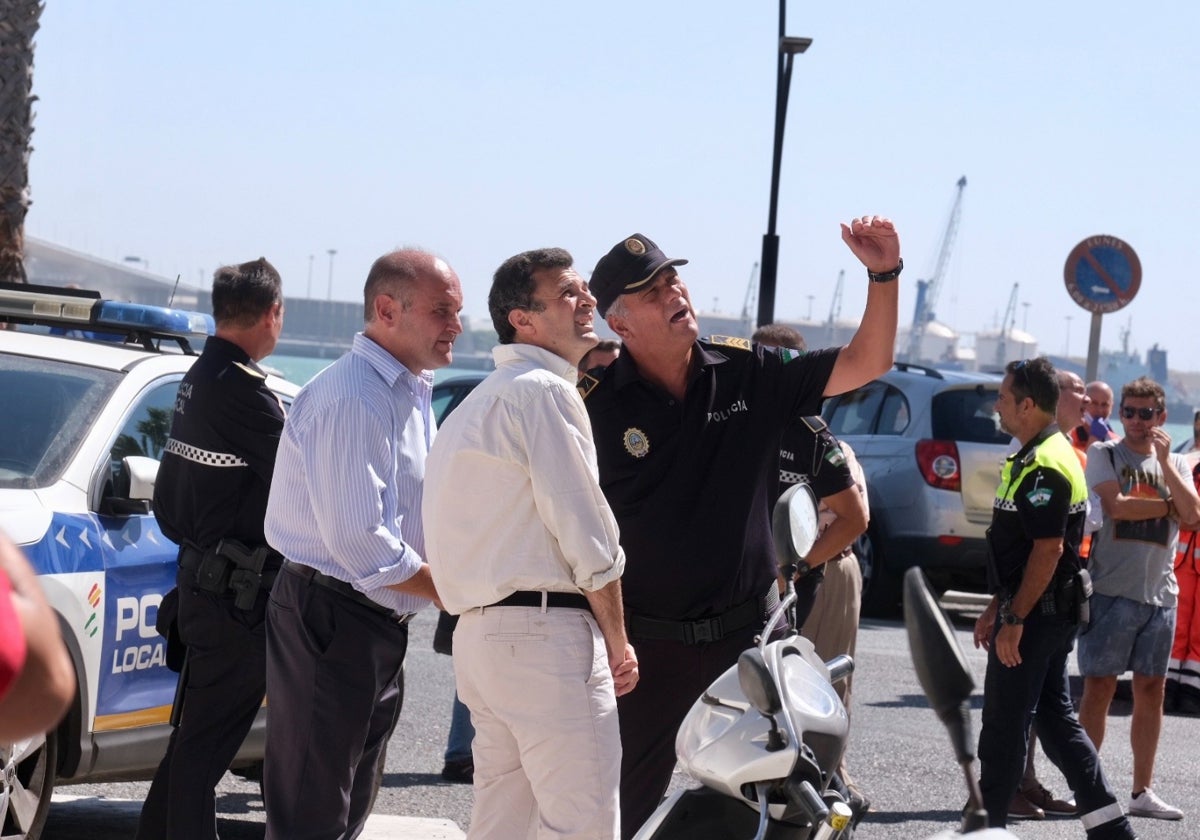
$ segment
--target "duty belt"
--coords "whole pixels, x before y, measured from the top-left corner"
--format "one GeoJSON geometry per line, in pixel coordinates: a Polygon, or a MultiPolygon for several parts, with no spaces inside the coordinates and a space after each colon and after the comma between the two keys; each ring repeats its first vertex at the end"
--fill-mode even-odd
{"type": "Polygon", "coordinates": [[[399,613],[392,609],[379,603],[353,587],[350,583],[322,573],[311,567],[284,559],[283,570],[312,583],[332,591],[348,599],[364,606],[401,625],[407,625],[416,613],[399,613]]]}
{"type": "Polygon", "coordinates": [[[542,591],[516,591],[505,598],[483,608],[511,606],[532,607],[542,607],[544,598],[546,607],[555,608],[573,608],[591,611],[591,607],[586,597],[579,593],[573,593],[542,591]]]}
{"type": "Polygon", "coordinates": [[[776,605],[778,601],[778,593],[773,584],[766,598],[757,598],[746,601],[717,616],[689,621],[673,621],[626,614],[626,624],[629,637],[633,639],[676,641],[691,645],[718,641],[756,623],[761,624],[770,607],[770,593],[774,592],[776,605]]]}
{"type": "Polygon", "coordinates": [[[265,545],[252,549],[240,542],[230,539],[223,539],[214,548],[202,549],[190,543],[181,544],[177,559],[180,569],[194,573],[194,584],[202,590],[220,595],[232,590],[235,597],[235,607],[244,610],[252,609],[260,589],[269,590],[272,586],[283,558],[279,553],[265,545]]]}

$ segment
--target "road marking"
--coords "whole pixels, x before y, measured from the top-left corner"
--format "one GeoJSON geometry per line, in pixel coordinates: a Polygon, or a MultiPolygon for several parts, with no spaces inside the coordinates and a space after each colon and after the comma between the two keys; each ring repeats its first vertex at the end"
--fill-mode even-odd
{"type": "MultiPolygon", "coordinates": [[[[373,814],[367,820],[363,833],[358,836],[363,840],[395,840],[400,837],[406,840],[465,840],[465,834],[452,820],[373,814]]],[[[52,803],[94,803],[97,807],[112,806],[140,811],[143,803],[139,800],[134,800],[55,793],[52,797],[52,803]]]]}

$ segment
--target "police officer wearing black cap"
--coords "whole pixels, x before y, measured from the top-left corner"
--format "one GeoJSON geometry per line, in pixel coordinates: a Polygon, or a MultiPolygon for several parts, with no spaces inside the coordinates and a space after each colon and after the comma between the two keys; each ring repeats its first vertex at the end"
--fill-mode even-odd
{"type": "Polygon", "coordinates": [[[687,288],[675,269],[688,261],[668,258],[649,238],[637,233],[619,242],[598,263],[589,281],[598,309],[623,342],[623,352],[601,377],[585,376],[580,386],[592,423],[602,487],[618,521],[627,561],[623,584],[628,636],[639,652],[642,678],[638,690],[618,699],[623,753],[621,790],[622,836],[631,837],[654,809],[671,779],[676,728],[700,693],[753,642],[778,595],[769,514],[783,430],[798,416],[818,414],[822,398],[857,388],[891,368],[897,321],[897,278],[902,267],[899,240],[891,220],[868,215],[842,226],[842,238],[867,269],[871,281],[861,325],[848,346],[806,353],[765,348],[742,338],[701,339],[687,288]]]}
{"type": "Polygon", "coordinates": [[[170,431],[156,483],[153,509],[165,535],[180,545],[177,579],[178,634],[187,649],[180,718],[146,798],[136,836],[140,840],[214,840],[216,836],[214,790],[248,733],[264,697],[266,641],[264,620],[269,587],[283,559],[266,545],[263,522],[276,452],[284,421],[283,406],[266,385],[267,374],[256,364],[274,350],[282,328],[283,304],[280,275],[270,263],[262,259],[216,270],[211,299],[217,329],[180,385],[170,431]]]}

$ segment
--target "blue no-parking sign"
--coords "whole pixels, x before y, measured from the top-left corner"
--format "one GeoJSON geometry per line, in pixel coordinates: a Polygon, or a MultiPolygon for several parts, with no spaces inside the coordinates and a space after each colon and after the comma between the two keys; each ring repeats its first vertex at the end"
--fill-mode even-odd
{"type": "Polygon", "coordinates": [[[1083,240],[1069,253],[1064,270],[1066,287],[1070,296],[1081,308],[1096,314],[1110,313],[1121,309],[1133,299],[1140,287],[1142,273],[1139,259],[1133,249],[1121,239],[1106,235],[1098,235],[1083,240]]]}

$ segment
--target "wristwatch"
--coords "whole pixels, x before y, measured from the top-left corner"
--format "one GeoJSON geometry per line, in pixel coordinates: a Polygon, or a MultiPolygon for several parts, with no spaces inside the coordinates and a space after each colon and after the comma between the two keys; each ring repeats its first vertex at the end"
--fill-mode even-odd
{"type": "Polygon", "coordinates": [[[1000,619],[1003,624],[1010,625],[1024,625],[1024,618],[1018,616],[1008,608],[1004,608],[1000,614],[1000,619]]]}
{"type": "Polygon", "coordinates": [[[871,282],[878,283],[884,283],[896,280],[904,268],[904,264],[903,259],[900,259],[896,267],[889,271],[876,273],[868,270],[868,277],[871,282]]]}

